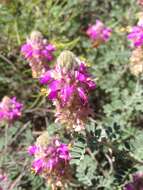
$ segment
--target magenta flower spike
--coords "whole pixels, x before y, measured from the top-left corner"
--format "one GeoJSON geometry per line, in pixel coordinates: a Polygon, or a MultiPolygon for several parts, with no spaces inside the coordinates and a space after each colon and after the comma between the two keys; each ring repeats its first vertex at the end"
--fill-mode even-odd
{"type": "Polygon", "coordinates": [[[0,122],[6,122],[10,123],[18,119],[21,115],[23,107],[23,104],[17,101],[16,98],[17,97],[10,98],[6,96],[5,96],[0,103],[0,122]]]}
{"type": "Polygon", "coordinates": [[[43,75],[42,75],[40,80],[41,84],[47,85],[48,98],[52,101],[56,108],[56,121],[60,121],[61,123],[66,125],[67,128],[74,129],[75,131],[79,131],[83,129],[84,129],[85,124],[89,115],[91,115],[92,112],[89,106],[88,96],[89,92],[95,89],[96,85],[89,73],[88,70],[87,66],[76,57],[72,52],[68,51],[63,51],[59,57],[56,65],[53,69],[49,70],[43,75]]]}
{"type": "Polygon", "coordinates": [[[52,61],[54,57],[53,56],[53,52],[55,51],[55,47],[52,44],[48,43],[46,39],[44,39],[41,33],[37,31],[33,31],[35,32],[32,32],[30,38],[28,38],[26,43],[21,47],[21,52],[25,58],[29,63],[30,66],[32,70],[32,74],[34,78],[40,77],[40,75],[44,73],[49,67],[48,63],[52,61]]]}
{"type": "MultiPolygon", "coordinates": [[[[58,164],[59,166],[60,162],[65,163],[69,161],[70,160],[70,156],[69,151],[67,145],[59,142],[59,145],[57,145],[56,146],[55,141],[53,141],[52,144],[50,144],[43,148],[43,147],[38,146],[34,145],[29,147],[30,150],[34,147],[34,152],[32,149],[32,152],[30,151],[30,155],[33,156],[37,157],[36,158],[33,163],[32,165],[32,169],[36,172],[34,173],[41,173],[47,170],[54,171],[58,164]]],[[[28,152],[29,154],[29,151],[28,152]]]]}
{"type": "Polygon", "coordinates": [[[141,47],[143,44],[143,27],[141,24],[140,26],[136,26],[132,27],[132,29],[129,35],[128,34],[128,39],[132,42],[135,47],[141,47]]]}
{"type": "Polygon", "coordinates": [[[99,45],[108,41],[111,35],[112,31],[112,30],[104,25],[101,21],[97,19],[96,22],[96,24],[89,26],[89,27],[86,32],[86,33],[92,41],[95,47],[98,47],[99,45]]]}
{"type": "Polygon", "coordinates": [[[45,140],[45,138],[49,139],[48,133],[46,136],[44,132],[37,140],[36,144],[32,146],[29,147],[28,152],[28,154],[30,150],[30,155],[35,157],[32,163],[32,170],[35,173],[44,177],[49,184],[50,181],[50,183],[55,185],[59,183],[63,185],[70,175],[70,169],[69,162],[71,159],[68,146],[65,144],[60,142],[58,138],[54,138],[49,140],[50,141],[45,140]]]}

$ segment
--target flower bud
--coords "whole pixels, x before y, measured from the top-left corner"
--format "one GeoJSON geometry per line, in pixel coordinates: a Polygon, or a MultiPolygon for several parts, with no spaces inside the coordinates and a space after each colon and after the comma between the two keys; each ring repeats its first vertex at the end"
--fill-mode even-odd
{"type": "Polygon", "coordinates": [[[60,68],[64,68],[66,72],[69,71],[70,71],[76,67],[78,66],[79,62],[79,60],[77,58],[71,51],[66,50],[62,52],[57,59],[57,66],[60,68]]]}

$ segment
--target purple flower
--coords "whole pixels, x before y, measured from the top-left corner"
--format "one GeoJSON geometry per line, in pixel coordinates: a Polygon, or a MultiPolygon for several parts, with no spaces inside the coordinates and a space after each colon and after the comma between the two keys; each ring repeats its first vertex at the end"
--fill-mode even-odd
{"type": "Polygon", "coordinates": [[[55,51],[55,47],[51,44],[49,44],[46,46],[46,50],[49,52],[54,52],[55,51]]]}
{"type": "Polygon", "coordinates": [[[21,52],[25,58],[29,63],[30,67],[31,65],[33,77],[38,77],[45,72],[48,68],[49,67],[47,63],[51,62],[52,61],[54,57],[53,56],[53,52],[55,51],[55,47],[51,44],[47,43],[47,40],[43,39],[42,33],[35,31],[33,32],[32,32],[30,37],[31,38],[27,39],[27,43],[23,44],[21,48],[21,52]]]}
{"type": "Polygon", "coordinates": [[[3,181],[7,181],[8,179],[7,175],[3,174],[0,174],[0,182],[3,181]]]}
{"type": "Polygon", "coordinates": [[[37,150],[38,152],[38,147],[34,145],[33,146],[29,146],[28,149],[29,156],[30,154],[31,156],[36,154],[37,150]]]}
{"type": "Polygon", "coordinates": [[[69,155],[69,150],[67,146],[68,145],[62,144],[57,148],[57,153],[59,154],[59,158],[61,158],[65,160],[65,161],[69,161],[71,158],[70,153],[69,155]]]}
{"type": "Polygon", "coordinates": [[[48,160],[45,164],[45,169],[50,170],[48,171],[52,171],[54,167],[57,163],[58,159],[57,161],[56,158],[52,158],[48,160]]]}
{"type": "Polygon", "coordinates": [[[62,75],[62,71],[58,71],[60,70],[56,68],[48,71],[41,77],[40,82],[42,84],[47,84],[49,88],[49,99],[53,100],[58,99],[60,98],[62,105],[63,105],[67,104],[71,97],[76,94],[78,95],[83,103],[83,104],[87,103],[87,95],[86,95],[89,90],[91,90],[95,89],[96,86],[94,81],[91,79],[86,67],[82,62],[78,67],[79,68],[75,68],[74,72],[72,71],[73,72],[68,71],[67,73],[63,74],[62,75]],[[59,74],[59,78],[58,76],[59,74]]]}
{"type": "Polygon", "coordinates": [[[47,85],[48,89],[47,91],[48,95],[48,97],[53,103],[56,107],[56,121],[61,121],[59,122],[63,123],[68,126],[73,127],[73,125],[75,129],[79,129],[84,128],[83,125],[89,114],[91,114],[91,110],[89,107],[88,99],[88,95],[90,91],[95,89],[96,85],[91,76],[86,65],[82,62],[74,55],[70,52],[69,51],[65,51],[63,52],[62,52],[58,59],[57,64],[53,69],[49,70],[44,74],[41,76],[40,81],[41,84],[47,85]],[[66,60],[67,57],[67,62],[66,60]]]}
{"type": "Polygon", "coordinates": [[[134,190],[134,186],[131,184],[127,184],[124,189],[125,190],[134,190]]]}
{"type": "Polygon", "coordinates": [[[0,121],[6,121],[11,122],[17,119],[21,116],[21,113],[23,108],[23,104],[17,101],[16,98],[17,97],[10,98],[6,96],[2,99],[2,100],[0,104],[0,121]]]}
{"type": "Polygon", "coordinates": [[[43,171],[44,167],[44,163],[43,159],[37,159],[33,161],[32,166],[32,170],[37,174],[39,174],[43,171]]]}
{"type": "Polygon", "coordinates": [[[131,183],[130,181],[129,183],[125,185],[124,190],[143,190],[143,172],[138,172],[133,175],[133,179],[131,183]]]}
{"type": "Polygon", "coordinates": [[[51,175],[52,175],[53,172],[53,175],[59,175],[59,172],[62,168],[64,171],[64,166],[65,168],[67,164],[68,165],[71,158],[68,147],[66,144],[62,143],[57,139],[54,139],[49,142],[50,143],[44,146],[37,145],[31,146],[29,147],[28,152],[30,155],[35,157],[35,158],[32,164],[32,170],[37,174],[46,174],[46,176],[51,175]]]}
{"type": "Polygon", "coordinates": [[[131,33],[128,35],[128,39],[132,42],[135,47],[139,47],[143,45],[143,26],[134,26],[132,29],[131,33]]]}
{"type": "Polygon", "coordinates": [[[112,31],[111,29],[106,27],[100,20],[96,20],[96,24],[95,25],[91,25],[87,30],[86,33],[89,37],[94,43],[97,43],[97,46],[100,45],[100,44],[108,41],[111,35],[112,31]]]}
{"type": "Polygon", "coordinates": [[[48,71],[42,75],[41,75],[40,79],[40,83],[44,85],[45,84],[46,84],[52,79],[51,72],[50,70],[48,71]]]}
{"type": "Polygon", "coordinates": [[[0,169],[0,190],[5,190],[9,189],[11,183],[10,179],[9,179],[7,174],[5,173],[3,173],[5,172],[0,169]]]}
{"type": "Polygon", "coordinates": [[[64,105],[68,102],[70,98],[73,94],[75,89],[74,90],[74,86],[67,85],[66,87],[66,84],[63,88],[62,90],[61,88],[61,94],[62,104],[64,105]]]}

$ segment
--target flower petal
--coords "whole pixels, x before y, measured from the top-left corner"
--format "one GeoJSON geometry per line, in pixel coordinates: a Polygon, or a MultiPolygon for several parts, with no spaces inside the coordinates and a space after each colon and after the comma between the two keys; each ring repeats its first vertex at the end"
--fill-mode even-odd
{"type": "Polygon", "coordinates": [[[86,104],[88,101],[87,97],[83,89],[84,88],[77,88],[80,98],[82,99],[84,104],[86,104]]]}

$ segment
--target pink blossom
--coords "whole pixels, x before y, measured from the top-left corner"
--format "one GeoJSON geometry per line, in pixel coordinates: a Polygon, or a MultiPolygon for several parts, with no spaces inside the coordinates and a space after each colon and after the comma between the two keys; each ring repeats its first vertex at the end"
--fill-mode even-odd
{"type": "Polygon", "coordinates": [[[0,174],[0,182],[3,181],[7,181],[8,177],[7,179],[7,175],[3,174],[0,174]]]}
{"type": "Polygon", "coordinates": [[[55,69],[47,71],[41,78],[40,80],[41,84],[47,84],[49,88],[49,99],[53,100],[58,99],[60,98],[62,106],[63,105],[68,104],[68,102],[72,96],[76,95],[75,94],[80,97],[82,103],[85,104],[86,104],[88,99],[87,96],[88,91],[91,90],[95,89],[95,83],[90,77],[90,76],[87,71],[87,68],[84,63],[81,63],[74,71],[70,72],[70,71],[64,74],[64,72],[58,68],[56,67],[55,69]],[[59,77],[57,80],[57,76],[59,75],[59,77]]]}
{"type": "Polygon", "coordinates": [[[1,171],[0,172],[1,172],[0,175],[0,190],[3,190],[8,189],[10,182],[8,179],[8,176],[4,173],[1,171]]]}
{"type": "Polygon", "coordinates": [[[27,61],[28,61],[30,66],[31,66],[32,70],[33,77],[38,77],[47,70],[49,66],[48,66],[47,62],[48,63],[53,60],[53,52],[55,51],[55,47],[51,44],[47,42],[47,40],[43,38],[42,34],[40,32],[34,31],[33,33],[32,31],[30,38],[27,39],[27,43],[23,44],[21,48],[21,52],[24,56],[27,61]]]}
{"type": "Polygon", "coordinates": [[[111,35],[112,31],[112,30],[104,25],[100,20],[96,20],[96,24],[94,25],[89,26],[89,27],[86,32],[86,33],[89,37],[95,44],[96,41],[97,45],[101,45],[100,44],[108,41],[111,35]]]}
{"type": "Polygon", "coordinates": [[[33,169],[36,174],[40,174],[44,169],[44,161],[41,157],[41,159],[35,159],[32,164],[32,171],[33,169]]]}
{"type": "Polygon", "coordinates": [[[34,155],[35,157],[35,158],[32,164],[32,169],[38,174],[42,173],[46,171],[51,173],[54,172],[58,173],[58,175],[62,175],[60,173],[61,169],[63,169],[70,160],[71,159],[68,147],[66,144],[62,143],[57,139],[53,139],[48,145],[44,147],[37,145],[31,146],[29,147],[30,153],[30,155],[34,155]]]}
{"type": "Polygon", "coordinates": [[[17,101],[16,98],[17,97],[10,98],[6,96],[2,99],[2,100],[0,104],[0,121],[6,121],[11,122],[17,119],[21,116],[22,108],[23,108],[23,104],[17,101]]]}
{"type": "MultiPolygon", "coordinates": [[[[26,44],[22,45],[21,50],[22,53],[28,61],[33,62],[35,61],[35,64],[37,61],[37,63],[42,61],[47,62],[51,61],[53,58],[52,52],[55,51],[55,48],[52,44],[48,44],[46,40],[38,33],[39,36],[37,36],[38,39],[30,37],[32,38],[28,39],[26,44]]],[[[34,33],[35,34],[32,33],[31,35],[37,35],[37,32],[36,34],[34,33]]]]}
{"type": "Polygon", "coordinates": [[[128,39],[132,42],[135,47],[139,47],[143,45],[143,26],[139,25],[141,26],[135,26],[133,27],[131,32],[128,36],[128,39]]]}
{"type": "Polygon", "coordinates": [[[87,66],[83,63],[77,58],[75,57],[73,60],[73,56],[72,52],[67,51],[63,51],[59,57],[61,56],[61,59],[65,61],[65,63],[61,60],[62,64],[61,65],[59,61],[53,69],[49,70],[44,74],[41,76],[40,80],[41,84],[47,85],[48,87],[47,91],[48,93],[48,97],[53,103],[56,107],[56,121],[60,121],[61,123],[66,125],[68,127],[72,127],[79,130],[83,129],[84,122],[91,113],[91,108],[90,110],[89,105],[88,96],[89,92],[95,89],[96,85],[91,76],[89,73],[87,66]],[[71,59],[72,61],[67,60],[67,62],[65,57],[63,56],[68,57],[67,59],[71,59]],[[71,62],[74,61],[75,65],[71,62]],[[70,58],[71,55],[72,58],[70,58]]]}
{"type": "Polygon", "coordinates": [[[28,149],[29,156],[30,154],[31,156],[35,154],[38,150],[38,147],[34,145],[33,146],[29,146],[28,149]]]}

